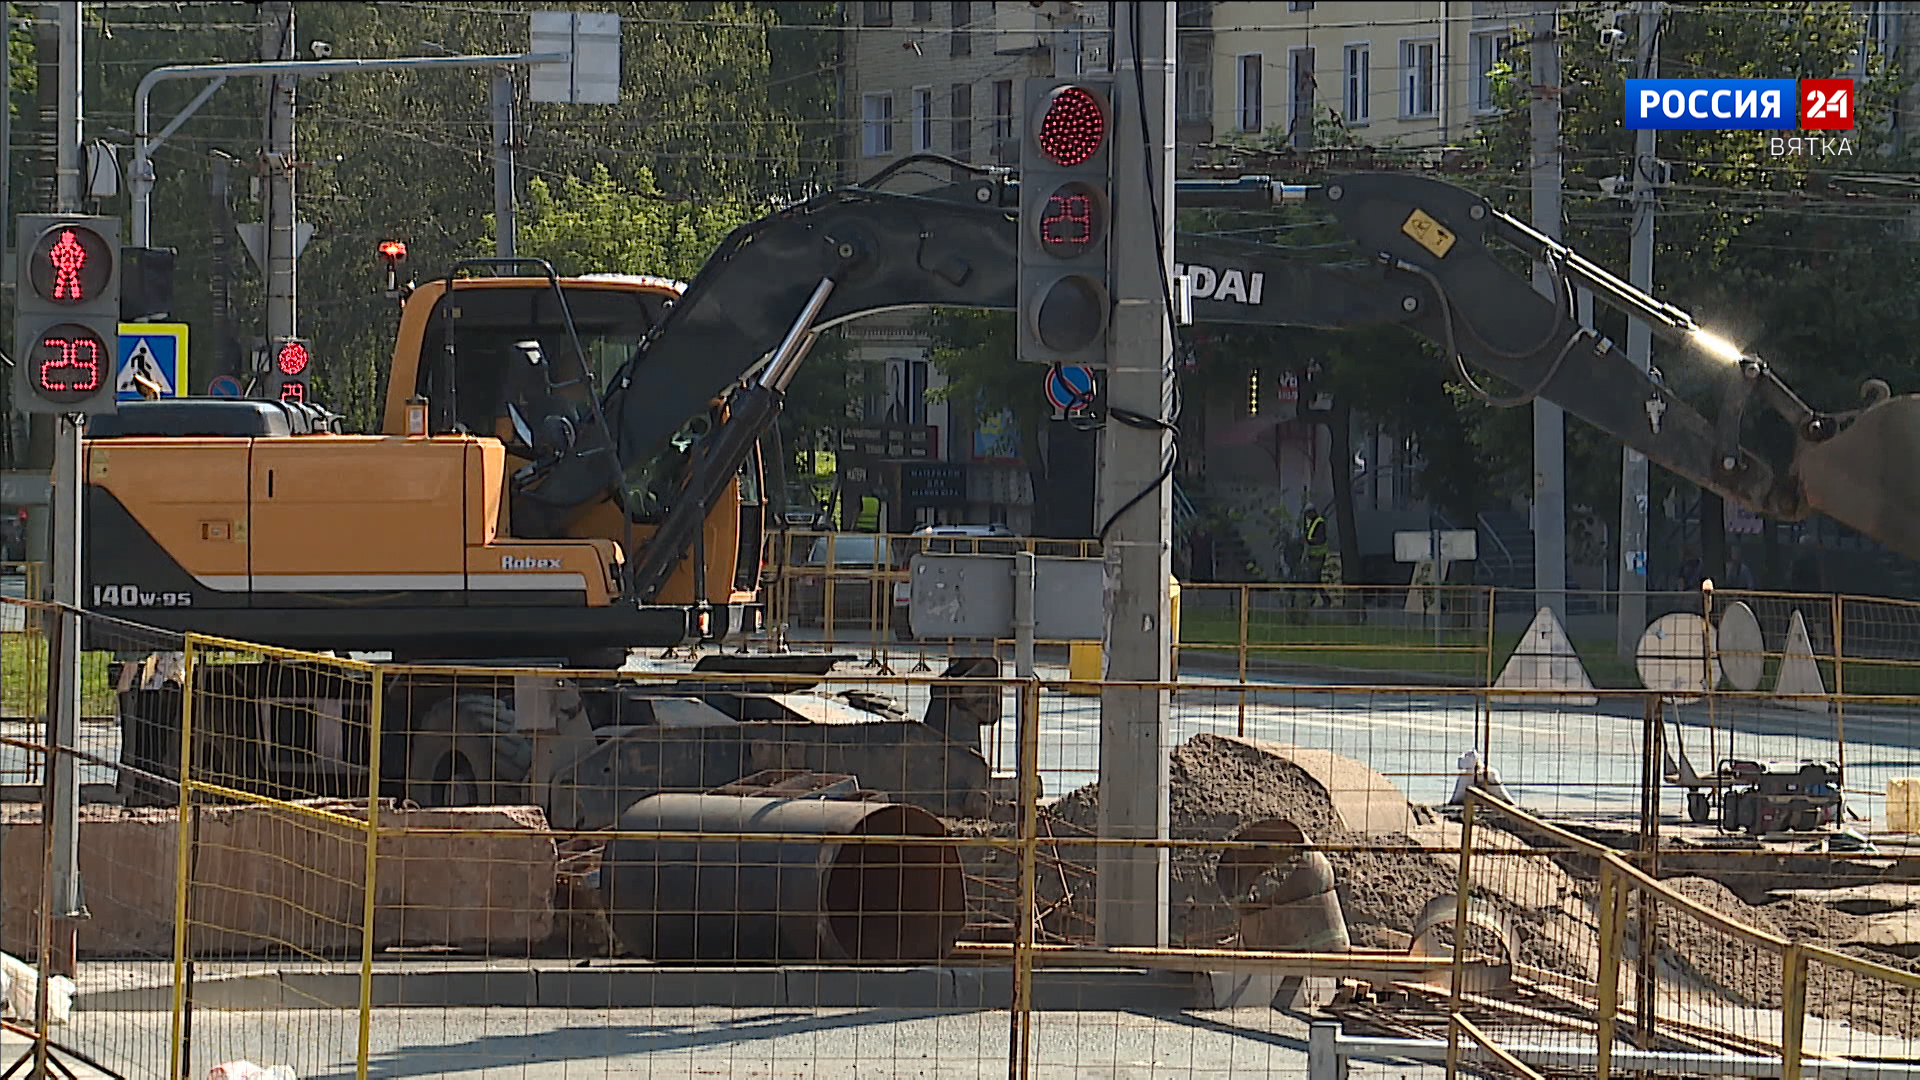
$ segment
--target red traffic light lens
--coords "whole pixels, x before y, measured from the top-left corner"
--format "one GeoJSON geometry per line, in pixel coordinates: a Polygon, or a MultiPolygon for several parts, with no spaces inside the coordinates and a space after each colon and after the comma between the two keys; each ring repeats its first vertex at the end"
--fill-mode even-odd
{"type": "Polygon", "coordinates": [[[276,357],[276,364],[282,374],[295,377],[305,371],[309,364],[310,354],[304,343],[297,341],[288,341],[281,345],[276,357]]]}
{"type": "Polygon", "coordinates": [[[382,241],[378,246],[378,254],[389,261],[397,261],[405,259],[407,255],[407,247],[402,241],[382,241]]]}
{"type": "Polygon", "coordinates": [[[85,327],[71,323],[55,325],[41,335],[27,360],[33,389],[41,397],[57,403],[73,403],[91,396],[101,389],[105,381],[109,362],[107,346],[97,334],[85,327]]]}
{"type": "Polygon", "coordinates": [[[1073,257],[1091,249],[1104,237],[1105,221],[1105,204],[1102,195],[1090,186],[1080,183],[1068,183],[1058,187],[1047,197],[1038,226],[1040,243],[1047,252],[1058,257],[1073,257]]]}
{"type": "Polygon", "coordinates": [[[1041,123],[1037,138],[1041,153],[1060,166],[1075,166],[1086,162],[1100,150],[1107,132],[1106,114],[1098,98],[1083,87],[1069,86],[1060,89],[1054,94],[1041,123]]]}
{"type": "Polygon", "coordinates": [[[279,395],[279,400],[286,402],[297,402],[304,403],[307,399],[307,389],[305,381],[289,381],[282,384],[279,395]]]}
{"type": "Polygon", "coordinates": [[[60,225],[44,232],[35,244],[29,267],[30,284],[36,295],[44,301],[64,305],[77,305],[94,300],[105,290],[112,275],[115,254],[100,233],[82,226],[60,225]]]}

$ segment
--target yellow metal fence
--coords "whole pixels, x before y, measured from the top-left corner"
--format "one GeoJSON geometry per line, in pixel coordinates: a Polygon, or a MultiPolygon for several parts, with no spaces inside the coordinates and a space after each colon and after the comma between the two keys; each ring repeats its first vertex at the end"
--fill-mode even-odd
{"type": "MultiPolygon", "coordinates": [[[[955,699],[953,682],[859,670],[781,689],[807,718],[865,722],[761,728],[730,751],[705,737],[644,749],[593,733],[699,723],[653,699],[741,693],[740,676],[692,675],[679,663],[597,673],[371,664],[222,640],[127,634],[110,642],[97,697],[121,722],[86,753],[120,772],[120,805],[95,805],[82,816],[83,880],[93,919],[80,928],[77,1008],[45,1038],[125,1075],[195,1077],[236,1058],[292,1066],[298,1075],[416,1074],[576,1063],[721,1075],[853,1072],[1307,1074],[1299,1021],[1272,1002],[1367,1030],[1424,1032],[1453,1055],[1505,1056],[1516,1073],[1576,1059],[1638,1069],[1656,1053],[1741,1055],[1774,1061],[1912,1058],[1915,976],[1896,965],[1887,923],[1787,893],[1829,891],[1896,914],[1920,908],[1906,841],[1862,823],[1883,851],[1727,853],[1708,831],[1644,841],[1648,806],[1678,808],[1668,760],[1715,731],[1728,754],[1856,758],[1862,808],[1886,771],[1915,773],[1920,696],[1827,693],[1828,714],[1784,709],[1763,692],[1720,691],[1686,703],[1603,689],[1589,705],[1533,689],[1220,681],[1102,685],[1168,696],[1168,839],[1103,838],[1098,701],[1069,693],[1063,681],[981,678],[955,699]],[[1101,883],[1163,858],[1169,866],[1165,947],[1105,945],[1101,883]],[[671,750],[701,778],[681,795],[723,791],[790,820],[689,818],[684,805],[633,814],[671,750]],[[553,730],[526,730],[509,706],[571,691],[590,704],[552,708],[553,730]],[[961,726],[924,730],[933,704],[979,721],[977,751],[961,726]],[[1463,775],[1506,792],[1447,810],[1463,775]]],[[[19,946],[59,970],[51,939],[28,926],[19,946]]],[[[29,758],[49,752],[38,727],[11,731],[29,758]]],[[[8,897],[8,918],[43,907],[8,897]]]]}

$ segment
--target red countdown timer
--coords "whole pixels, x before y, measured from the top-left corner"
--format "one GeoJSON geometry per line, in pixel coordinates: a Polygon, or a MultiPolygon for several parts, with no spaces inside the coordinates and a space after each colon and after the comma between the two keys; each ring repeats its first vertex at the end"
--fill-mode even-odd
{"type": "Polygon", "coordinates": [[[1069,86],[1056,91],[1038,130],[1038,147],[1051,160],[1061,166],[1071,167],[1085,163],[1102,148],[1107,129],[1106,114],[1098,98],[1083,87],[1069,86]]]}
{"type": "Polygon", "coordinates": [[[1063,258],[1076,256],[1090,249],[1104,238],[1105,207],[1102,194],[1088,185],[1076,182],[1062,185],[1048,196],[1038,227],[1040,244],[1049,254],[1063,258]]]}
{"type": "Polygon", "coordinates": [[[307,400],[306,395],[306,383],[302,381],[288,381],[283,384],[280,390],[279,399],[284,402],[298,402],[303,403],[307,400]]]}
{"type": "Polygon", "coordinates": [[[109,363],[108,348],[98,335],[86,327],[65,322],[52,327],[42,334],[27,361],[35,392],[47,400],[59,403],[75,403],[87,399],[100,390],[107,375],[109,363]]]}
{"type": "Polygon", "coordinates": [[[64,305],[76,305],[95,300],[107,287],[112,275],[115,254],[97,232],[86,227],[62,225],[48,230],[37,241],[30,262],[30,281],[36,295],[46,301],[64,305]]]}

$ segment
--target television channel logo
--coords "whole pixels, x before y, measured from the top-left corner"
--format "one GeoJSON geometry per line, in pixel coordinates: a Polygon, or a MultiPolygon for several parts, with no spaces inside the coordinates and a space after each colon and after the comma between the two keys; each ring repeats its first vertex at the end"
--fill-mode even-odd
{"type": "Polygon", "coordinates": [[[1845,78],[1820,79],[1625,79],[1625,123],[1629,130],[1851,130],[1854,125],[1855,80],[1845,78]]]}

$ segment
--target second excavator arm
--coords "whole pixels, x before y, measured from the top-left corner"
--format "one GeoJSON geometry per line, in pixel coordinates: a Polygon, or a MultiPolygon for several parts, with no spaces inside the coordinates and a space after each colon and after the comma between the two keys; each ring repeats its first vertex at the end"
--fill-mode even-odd
{"type": "MultiPolygon", "coordinates": [[[[1910,554],[1920,554],[1920,512],[1890,504],[1885,492],[1849,490],[1876,446],[1911,426],[1912,397],[1852,414],[1822,415],[1801,402],[1763,363],[1704,330],[1685,312],[1654,299],[1455,185],[1405,174],[1356,174],[1296,192],[1330,210],[1366,261],[1353,267],[1292,258],[1283,248],[1210,237],[1178,236],[1175,255],[1194,283],[1195,321],[1335,329],[1399,323],[1441,345],[1468,386],[1480,387],[1475,370],[1522,389],[1507,404],[1538,396],[1554,402],[1680,476],[1764,514],[1795,520],[1816,509],[1910,554]],[[1712,421],[1632,363],[1612,342],[1579,325],[1571,297],[1576,284],[1701,356],[1719,404],[1712,421]],[[1792,423],[1798,444],[1792,468],[1778,468],[1740,443],[1745,409],[1756,397],[1792,423]],[[1495,256],[1497,243],[1547,265],[1557,288],[1549,297],[1495,256]],[[1882,430],[1879,441],[1855,438],[1855,431],[1882,430]]],[[[683,556],[706,515],[764,430],[815,333],[842,321],[883,310],[935,306],[1008,309],[1016,303],[1017,225],[1003,184],[987,179],[930,197],[855,188],[833,191],[737,229],[706,264],[668,316],[616,376],[605,408],[628,471],[657,458],[693,418],[707,418],[712,400],[728,394],[728,419],[692,444],[675,493],[629,584],[635,600],[651,598],[683,556]]],[[[581,500],[610,494],[581,487],[581,500]]]]}

